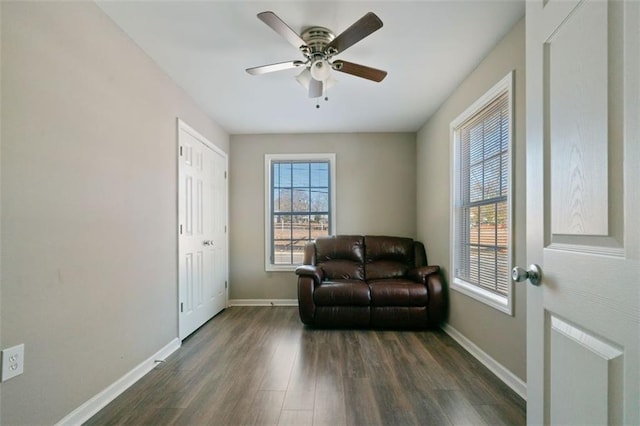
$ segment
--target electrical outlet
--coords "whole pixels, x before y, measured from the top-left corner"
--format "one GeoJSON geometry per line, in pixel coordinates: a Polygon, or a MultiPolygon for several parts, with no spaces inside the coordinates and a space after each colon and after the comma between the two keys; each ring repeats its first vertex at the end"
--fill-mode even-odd
{"type": "Polygon", "coordinates": [[[3,382],[23,373],[24,369],[24,344],[20,344],[6,349],[2,351],[2,370],[1,381],[3,382]]]}

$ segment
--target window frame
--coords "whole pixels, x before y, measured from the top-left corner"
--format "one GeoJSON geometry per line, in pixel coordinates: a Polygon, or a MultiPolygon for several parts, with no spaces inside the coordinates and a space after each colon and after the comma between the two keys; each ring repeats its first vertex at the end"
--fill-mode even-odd
{"type": "Polygon", "coordinates": [[[513,309],[514,289],[510,274],[513,263],[513,212],[513,161],[514,117],[515,113],[513,100],[514,92],[514,86],[513,71],[511,71],[455,119],[450,123],[451,149],[451,199],[450,203],[451,213],[450,238],[451,243],[450,252],[450,278],[451,288],[502,312],[509,315],[513,315],[513,309]],[[461,127],[477,116],[489,105],[505,93],[507,93],[509,118],[507,163],[507,275],[507,295],[503,296],[490,291],[457,277],[456,270],[459,234],[457,228],[462,211],[461,188],[461,127]]]}
{"type": "Polygon", "coordinates": [[[332,236],[336,228],[336,153],[302,153],[298,154],[264,154],[265,189],[264,193],[265,201],[265,249],[264,253],[265,261],[265,271],[269,272],[278,271],[294,271],[299,264],[281,265],[272,263],[271,254],[272,238],[273,234],[272,201],[272,177],[271,172],[273,162],[279,161],[304,162],[310,162],[327,161],[329,164],[329,221],[328,234],[332,236]]]}

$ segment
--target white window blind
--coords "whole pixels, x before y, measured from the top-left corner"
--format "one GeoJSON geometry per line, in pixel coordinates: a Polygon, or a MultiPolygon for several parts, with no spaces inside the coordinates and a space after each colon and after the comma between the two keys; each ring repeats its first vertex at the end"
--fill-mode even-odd
{"type": "Polygon", "coordinates": [[[511,108],[511,75],[508,76],[452,123],[454,143],[453,174],[454,185],[452,198],[453,218],[452,228],[453,234],[452,261],[453,287],[506,312],[511,314],[510,241],[510,157],[512,112],[511,108]]]}
{"type": "Polygon", "coordinates": [[[508,246],[508,218],[507,203],[508,185],[509,105],[507,93],[503,93],[490,104],[460,127],[460,201],[458,254],[456,268],[456,277],[506,297],[509,283],[508,246]]]}

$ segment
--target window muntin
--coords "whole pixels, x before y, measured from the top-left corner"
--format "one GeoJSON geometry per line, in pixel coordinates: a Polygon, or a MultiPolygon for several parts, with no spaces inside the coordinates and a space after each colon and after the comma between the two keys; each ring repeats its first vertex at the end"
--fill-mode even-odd
{"type": "Polygon", "coordinates": [[[511,73],[451,124],[454,143],[453,191],[452,204],[454,216],[453,225],[452,270],[453,278],[452,287],[507,313],[512,314],[512,286],[509,274],[511,263],[511,242],[510,174],[512,114],[511,90],[512,80],[511,73]]]}
{"type": "Polygon", "coordinates": [[[302,263],[305,245],[309,241],[332,232],[334,219],[334,162],[335,156],[331,154],[311,154],[307,155],[267,155],[265,168],[268,185],[267,192],[267,223],[266,270],[289,270],[302,263]]]}

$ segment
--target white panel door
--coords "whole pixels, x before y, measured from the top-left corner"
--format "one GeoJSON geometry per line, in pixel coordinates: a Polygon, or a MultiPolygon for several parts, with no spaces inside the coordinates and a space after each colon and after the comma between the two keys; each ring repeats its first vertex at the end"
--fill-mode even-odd
{"type": "Polygon", "coordinates": [[[179,251],[179,338],[184,339],[207,321],[226,307],[227,257],[226,222],[227,214],[226,155],[216,151],[207,140],[183,123],[179,121],[179,177],[178,181],[179,223],[178,227],[179,251]]]}
{"type": "Polygon", "coordinates": [[[585,425],[590,424],[640,424],[640,130],[640,1],[571,0],[531,0],[526,3],[527,98],[527,263],[541,265],[542,279],[538,287],[527,283],[527,415],[529,424],[585,425]]]}
{"type": "Polygon", "coordinates": [[[211,249],[213,258],[213,286],[214,310],[216,314],[226,307],[227,299],[226,289],[227,277],[227,212],[227,157],[215,151],[211,151],[213,155],[211,159],[211,166],[213,177],[211,184],[212,200],[212,207],[211,224],[213,237],[211,249]]]}

